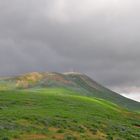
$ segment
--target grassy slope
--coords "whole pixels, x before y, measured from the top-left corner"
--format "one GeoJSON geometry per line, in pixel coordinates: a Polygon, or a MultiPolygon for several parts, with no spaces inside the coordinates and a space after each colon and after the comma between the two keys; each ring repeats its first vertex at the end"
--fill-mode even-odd
{"type": "Polygon", "coordinates": [[[71,74],[49,73],[42,73],[35,72],[27,74],[19,76],[18,76],[11,78],[12,77],[1,79],[0,80],[0,88],[1,90],[14,89],[21,88],[19,89],[40,88],[54,87],[53,88],[59,87],[69,89],[75,91],[76,95],[78,93],[83,96],[93,97],[100,98],[107,100],[125,108],[135,111],[139,111],[140,109],[140,103],[137,102],[126,98],[120,95],[105,88],[99,84],[97,83],[87,76],[83,74],[79,74],[75,73],[71,74]]]}
{"type": "Polygon", "coordinates": [[[97,83],[87,76],[85,75],[67,75],[71,78],[73,77],[75,82],[79,85],[80,89],[80,94],[86,95],[87,96],[101,98],[107,100],[116,104],[125,108],[135,111],[139,111],[140,109],[140,103],[139,103],[135,101],[122,96],[121,95],[114,92],[104,87],[97,83]]]}
{"type": "Polygon", "coordinates": [[[60,88],[59,89],[55,88],[49,89],[29,90],[17,91],[6,91],[0,92],[0,139],[4,140],[8,139],[19,140],[33,140],[38,139],[50,140],[54,139],[75,140],[96,140],[115,139],[124,140],[128,139],[132,140],[138,140],[140,136],[140,114],[130,112],[121,108],[114,104],[104,100],[96,98],[92,98],[80,96],[76,93],[72,91],[60,88]]]}

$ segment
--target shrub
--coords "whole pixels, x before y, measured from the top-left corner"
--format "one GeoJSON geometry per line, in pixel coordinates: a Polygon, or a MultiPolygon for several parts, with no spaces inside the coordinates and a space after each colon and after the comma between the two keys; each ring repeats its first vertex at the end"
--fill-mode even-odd
{"type": "Polygon", "coordinates": [[[113,136],[112,135],[108,135],[107,138],[107,140],[113,140],[113,136]]]}
{"type": "Polygon", "coordinates": [[[59,133],[64,133],[64,130],[62,129],[60,129],[56,132],[59,133]]]}
{"type": "Polygon", "coordinates": [[[92,134],[96,134],[97,133],[97,129],[95,128],[90,128],[90,132],[91,130],[92,134]]]}
{"type": "Polygon", "coordinates": [[[11,139],[7,137],[3,137],[2,140],[9,140],[11,139]]]}
{"type": "Polygon", "coordinates": [[[64,138],[64,140],[77,140],[77,138],[76,137],[69,134],[70,135],[66,135],[64,138]]]}

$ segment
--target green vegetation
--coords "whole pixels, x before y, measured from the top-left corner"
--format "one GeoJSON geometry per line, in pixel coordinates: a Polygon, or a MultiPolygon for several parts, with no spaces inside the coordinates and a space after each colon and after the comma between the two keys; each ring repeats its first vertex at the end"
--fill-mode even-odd
{"type": "Polygon", "coordinates": [[[126,98],[103,87],[85,75],[72,73],[68,74],[50,73],[30,73],[25,75],[9,78],[0,79],[0,140],[139,140],[140,136],[140,103],[131,100],[126,98]]]}
{"type": "Polygon", "coordinates": [[[97,83],[91,79],[87,76],[83,74],[71,73],[67,74],[53,73],[40,73],[35,72],[31,73],[19,76],[2,79],[0,79],[0,89],[3,90],[8,90],[27,89],[33,89],[52,88],[62,88],[71,90],[75,92],[75,94],[77,94],[83,96],[94,97],[103,99],[114,103],[125,108],[129,109],[133,111],[139,111],[140,109],[140,103],[137,102],[126,98],[114,92],[113,92],[97,83]]]}
{"type": "Polygon", "coordinates": [[[140,136],[140,115],[137,113],[133,113],[126,110],[108,101],[102,99],[86,97],[85,96],[75,95],[75,92],[61,88],[50,88],[46,89],[21,90],[9,91],[4,91],[0,92],[0,140],[10,140],[8,139],[16,140],[35,140],[33,139],[42,140],[54,140],[52,139],[61,140],[100,140],[98,139],[105,140],[113,139],[118,140],[124,140],[128,139],[132,140],[138,140],[140,136]]]}

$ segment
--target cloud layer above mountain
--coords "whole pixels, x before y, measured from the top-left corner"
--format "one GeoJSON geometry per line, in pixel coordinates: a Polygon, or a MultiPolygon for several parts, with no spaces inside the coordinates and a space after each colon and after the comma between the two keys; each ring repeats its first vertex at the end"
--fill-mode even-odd
{"type": "Polygon", "coordinates": [[[55,71],[62,72],[69,71],[72,69],[89,75],[99,82],[111,88],[124,88],[133,86],[138,87],[140,86],[140,67],[139,63],[140,57],[140,34],[139,30],[140,20],[140,0],[71,0],[0,0],[0,75],[10,75],[34,71],[55,71]]]}

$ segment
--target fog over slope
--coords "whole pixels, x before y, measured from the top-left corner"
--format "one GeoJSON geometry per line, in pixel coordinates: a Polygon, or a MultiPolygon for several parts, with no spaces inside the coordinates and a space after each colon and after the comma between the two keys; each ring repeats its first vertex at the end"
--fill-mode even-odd
{"type": "Polygon", "coordinates": [[[140,102],[140,94],[138,93],[129,93],[131,94],[125,93],[121,93],[122,95],[126,97],[137,101],[140,102]]]}

